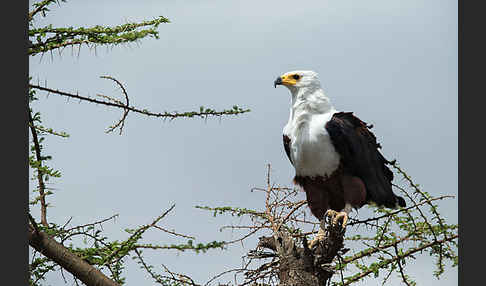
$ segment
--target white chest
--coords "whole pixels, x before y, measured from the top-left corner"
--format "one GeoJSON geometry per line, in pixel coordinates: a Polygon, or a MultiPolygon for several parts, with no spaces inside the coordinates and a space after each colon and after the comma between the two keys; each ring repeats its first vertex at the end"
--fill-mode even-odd
{"type": "Polygon", "coordinates": [[[340,157],[333,145],[330,137],[325,128],[325,124],[330,120],[334,112],[328,112],[330,113],[313,115],[295,119],[290,121],[284,128],[284,134],[290,137],[290,154],[297,175],[306,176],[320,176],[331,175],[339,166],[340,157]]]}

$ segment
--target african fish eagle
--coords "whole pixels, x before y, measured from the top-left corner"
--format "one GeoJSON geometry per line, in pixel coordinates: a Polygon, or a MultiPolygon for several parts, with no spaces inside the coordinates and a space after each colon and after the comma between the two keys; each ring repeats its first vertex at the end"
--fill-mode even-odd
{"type": "MultiPolygon", "coordinates": [[[[326,216],[330,216],[334,225],[342,218],[342,227],[345,228],[348,219],[348,215],[353,208],[357,209],[369,203],[390,208],[405,207],[405,200],[393,193],[391,182],[393,178],[393,173],[387,166],[390,162],[386,160],[379,150],[380,146],[368,125],[350,112],[338,112],[323,91],[317,73],[312,71],[294,71],[283,74],[274,81],[274,86],[283,85],[291,91],[291,105],[289,119],[283,130],[283,142],[285,151],[295,169],[294,183],[299,186],[305,191],[308,205],[312,214],[321,221],[326,216]]],[[[311,242],[311,247],[318,240],[323,238],[324,233],[321,227],[316,239],[311,242]]]]}

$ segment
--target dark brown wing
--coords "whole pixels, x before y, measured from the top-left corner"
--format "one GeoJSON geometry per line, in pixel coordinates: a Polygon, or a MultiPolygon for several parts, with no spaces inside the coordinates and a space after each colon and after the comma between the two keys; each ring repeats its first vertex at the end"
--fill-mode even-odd
{"type": "Polygon", "coordinates": [[[290,137],[284,134],[283,137],[283,143],[285,151],[291,163],[293,164],[290,154],[290,147],[291,141],[290,137]]]}
{"type": "Polygon", "coordinates": [[[345,173],[358,177],[364,182],[366,189],[366,200],[373,202],[380,206],[384,206],[392,208],[398,206],[405,206],[405,202],[403,198],[395,195],[392,190],[391,182],[393,179],[393,172],[387,167],[388,162],[379,151],[380,145],[376,142],[376,138],[365,123],[355,116],[350,112],[340,112],[334,114],[331,120],[327,122],[325,127],[331,138],[332,143],[341,157],[341,162],[345,173]]]}

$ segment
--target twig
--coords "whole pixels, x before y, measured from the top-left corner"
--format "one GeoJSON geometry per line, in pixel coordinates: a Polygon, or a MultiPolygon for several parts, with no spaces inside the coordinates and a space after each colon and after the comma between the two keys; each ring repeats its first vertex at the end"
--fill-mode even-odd
{"type": "Polygon", "coordinates": [[[364,220],[358,220],[350,222],[346,225],[348,226],[370,222],[379,220],[380,219],[389,217],[399,213],[404,212],[408,210],[417,208],[419,206],[430,203],[430,202],[447,198],[453,198],[456,196],[449,195],[445,195],[436,198],[432,198],[415,204],[411,206],[394,211],[381,216],[376,217],[364,220]]]}
{"type": "Polygon", "coordinates": [[[278,230],[275,224],[274,217],[271,213],[272,208],[270,205],[270,198],[272,191],[272,187],[270,184],[270,171],[271,167],[269,163],[267,166],[267,188],[266,192],[265,209],[266,217],[269,221],[272,229],[276,233],[278,230]]]}
{"type": "MultiPolygon", "coordinates": [[[[403,271],[403,270],[400,259],[397,259],[397,263],[399,267],[399,269],[403,282],[408,286],[410,286],[410,283],[409,285],[408,280],[405,275],[403,271]]],[[[394,247],[396,255],[396,257],[400,257],[397,245],[395,243],[394,247]]]]}
{"type": "Polygon", "coordinates": [[[206,282],[204,285],[205,286],[209,285],[209,283],[222,276],[229,273],[234,272],[239,272],[247,270],[246,268],[241,268],[239,269],[231,269],[220,273],[215,276],[206,282]]]}
{"type": "Polygon", "coordinates": [[[149,228],[153,226],[159,221],[167,215],[175,206],[175,204],[174,203],[171,207],[160,216],[155,219],[151,224],[143,226],[136,231],[117,249],[110,254],[105,260],[105,261],[102,266],[104,266],[108,264],[111,260],[114,257],[124,248],[125,244],[129,242],[135,237],[142,234],[143,233],[149,228]]]}
{"type": "MultiPolygon", "coordinates": [[[[122,118],[115,124],[109,128],[106,132],[106,133],[110,133],[118,127],[120,128],[119,135],[121,135],[125,122],[125,120],[128,114],[129,110],[125,107],[124,112],[122,118]]],[[[121,88],[126,100],[125,104],[128,108],[129,104],[129,98],[125,88],[124,87],[118,80],[110,76],[100,76],[101,78],[108,79],[113,81],[121,88]]]]}
{"type": "Polygon", "coordinates": [[[117,215],[119,214],[115,214],[110,217],[103,219],[102,220],[87,224],[83,225],[76,226],[68,229],[66,230],[64,230],[59,234],[71,231],[76,229],[83,228],[96,225],[96,224],[100,224],[100,225],[105,222],[113,219],[119,216],[117,215]]]}
{"type": "Polygon", "coordinates": [[[301,207],[303,206],[308,202],[305,200],[297,203],[295,207],[288,213],[280,223],[277,228],[278,231],[281,227],[292,214],[301,207]]]}
{"type": "Polygon", "coordinates": [[[171,271],[163,264],[161,264],[165,271],[171,275],[171,279],[178,282],[183,282],[184,284],[190,282],[190,285],[195,286],[202,286],[200,285],[195,283],[192,278],[189,277],[189,276],[177,273],[175,273],[171,271]],[[176,278],[175,275],[176,275],[183,278],[183,279],[176,278]],[[191,281],[188,281],[189,280],[191,281]]]}
{"type": "Polygon", "coordinates": [[[165,232],[173,235],[182,237],[191,239],[195,239],[195,237],[182,234],[178,233],[177,233],[173,231],[168,230],[156,225],[154,225],[154,227],[165,232]]]}
{"type": "Polygon", "coordinates": [[[249,237],[264,227],[259,227],[261,228],[256,228],[244,236],[238,239],[236,239],[231,241],[225,242],[225,245],[227,245],[237,242],[242,241],[247,238],[249,237]]]}
{"type": "MultiPolygon", "coordinates": [[[[401,259],[405,257],[408,257],[417,252],[419,252],[427,248],[431,247],[435,245],[454,240],[454,239],[458,238],[458,235],[452,235],[454,236],[444,238],[444,239],[438,241],[434,241],[417,248],[411,250],[407,252],[403,255],[394,257],[394,258],[387,261],[387,264],[394,262],[399,259],[401,259]]],[[[370,269],[366,271],[355,277],[354,277],[346,282],[343,286],[350,285],[350,284],[355,282],[368,275],[374,271],[373,269],[370,269]]]]}
{"type": "MultiPolygon", "coordinates": [[[[398,165],[395,160],[392,165],[409,183],[415,190],[417,192],[421,195],[423,199],[428,199],[428,196],[418,188],[418,186],[412,181],[411,177],[402,170],[398,165]]],[[[441,229],[445,229],[442,223],[442,220],[433,204],[430,201],[428,204],[430,207],[431,211],[434,215],[441,229]]],[[[442,252],[442,244],[440,244],[439,247],[439,259],[438,264],[440,269],[444,268],[443,267],[443,264],[442,259],[443,261],[442,252]]],[[[435,233],[427,221],[426,222],[434,236],[435,239],[437,240],[435,233]]],[[[445,238],[445,233],[444,236],[445,238]]]]}
{"type": "Polygon", "coordinates": [[[399,239],[395,241],[384,245],[380,247],[372,247],[373,249],[369,251],[364,251],[357,255],[348,258],[343,260],[343,262],[347,264],[356,260],[362,258],[369,256],[377,252],[398,244],[409,239],[412,235],[413,234],[410,234],[406,236],[399,239]]]}
{"type": "Polygon", "coordinates": [[[46,1],[43,3],[42,3],[32,11],[28,13],[28,21],[30,22],[33,18],[38,12],[43,11],[44,8],[48,5],[56,1],[57,0],[52,0],[54,1],[46,1]]]}

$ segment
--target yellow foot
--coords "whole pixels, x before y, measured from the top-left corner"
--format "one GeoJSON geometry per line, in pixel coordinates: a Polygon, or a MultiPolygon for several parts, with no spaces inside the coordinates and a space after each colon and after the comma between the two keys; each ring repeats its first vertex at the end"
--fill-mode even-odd
{"type": "Polygon", "coordinates": [[[323,240],[325,236],[325,234],[324,230],[320,227],[319,226],[319,230],[317,234],[314,238],[313,240],[308,243],[309,248],[312,249],[318,242],[323,240]]]}
{"type": "Polygon", "coordinates": [[[328,217],[330,217],[332,225],[334,226],[338,224],[338,222],[342,217],[342,222],[341,226],[344,230],[346,226],[348,219],[348,214],[345,212],[338,212],[330,209],[326,212],[325,216],[328,217]]]}

